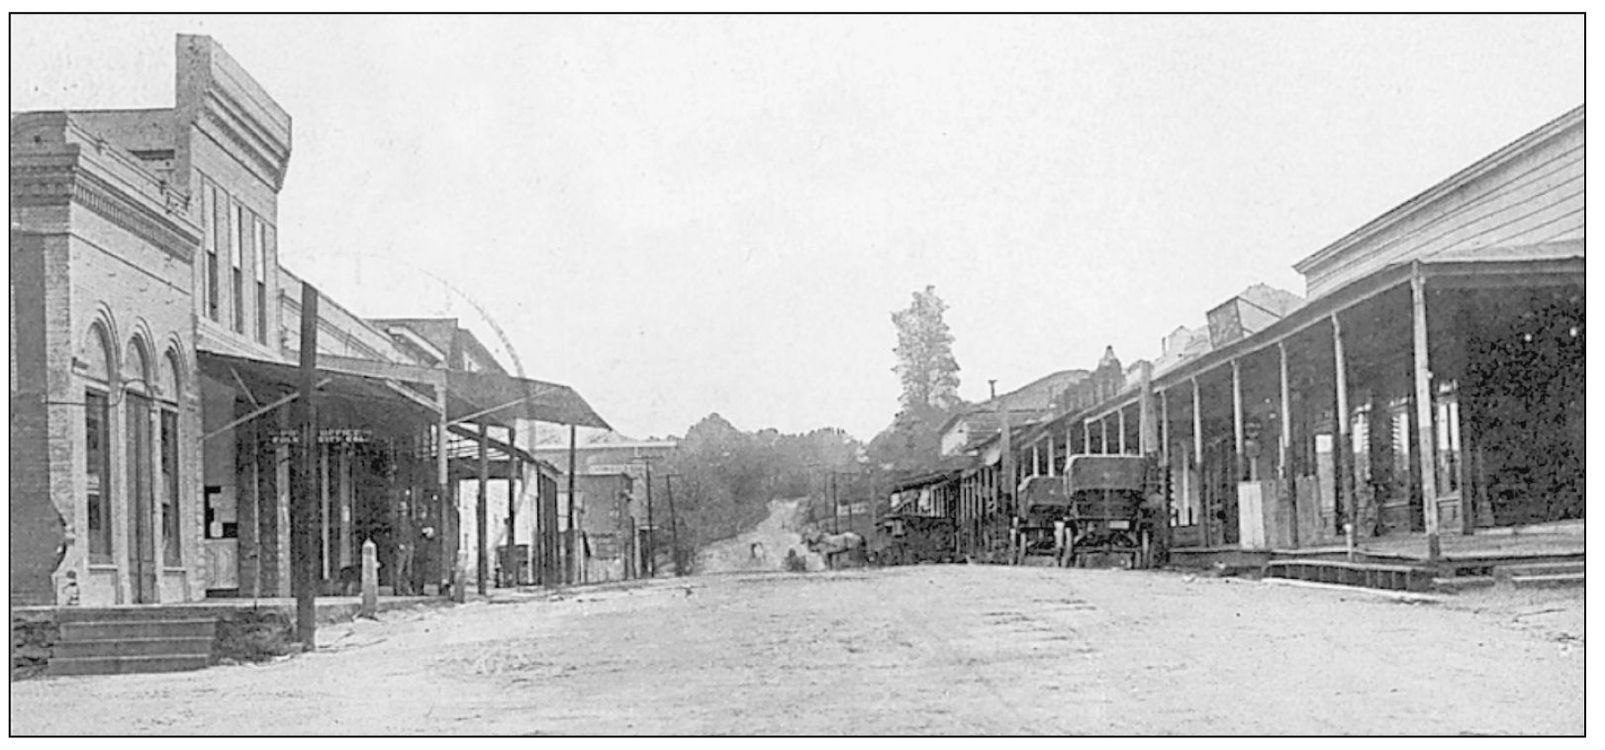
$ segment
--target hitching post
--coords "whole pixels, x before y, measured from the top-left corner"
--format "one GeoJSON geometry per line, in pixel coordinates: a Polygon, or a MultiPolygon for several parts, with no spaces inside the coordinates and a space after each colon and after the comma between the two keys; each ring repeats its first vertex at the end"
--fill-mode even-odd
{"type": "Polygon", "coordinates": [[[378,566],[376,545],[371,538],[366,540],[362,546],[361,581],[361,605],[359,616],[367,618],[376,619],[378,591],[378,566]]]}

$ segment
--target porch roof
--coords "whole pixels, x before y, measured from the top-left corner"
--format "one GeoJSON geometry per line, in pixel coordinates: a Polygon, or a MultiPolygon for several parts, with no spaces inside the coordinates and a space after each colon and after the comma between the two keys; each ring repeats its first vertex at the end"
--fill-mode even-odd
{"type": "MultiPolygon", "coordinates": [[[[567,386],[489,372],[463,372],[319,354],[316,378],[323,383],[319,390],[356,400],[402,404],[433,416],[437,413],[432,392],[417,390],[413,385],[446,386],[446,416],[449,422],[473,421],[505,426],[517,418],[608,429],[608,425],[575,390],[567,386]]],[[[300,386],[300,369],[294,364],[201,350],[197,352],[202,369],[230,383],[237,373],[240,378],[276,390],[294,390],[300,386]]]]}
{"type": "MultiPolygon", "coordinates": [[[[1414,261],[1398,262],[1381,268],[1330,293],[1312,299],[1260,331],[1177,364],[1152,378],[1153,390],[1165,390],[1283,340],[1409,280],[1413,265],[1419,261],[1423,277],[1433,283],[1457,286],[1544,284],[1575,279],[1580,283],[1584,275],[1585,249],[1583,239],[1530,244],[1448,250],[1414,261]]],[[[1141,392],[1129,389],[1102,402],[1054,416],[1038,425],[1049,430],[1126,408],[1140,401],[1141,392]]]]}

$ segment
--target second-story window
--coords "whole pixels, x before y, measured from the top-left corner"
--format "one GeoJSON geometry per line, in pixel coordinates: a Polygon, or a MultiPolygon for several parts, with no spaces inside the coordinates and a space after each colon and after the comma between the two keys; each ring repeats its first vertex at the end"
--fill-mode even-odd
{"type": "Polygon", "coordinates": [[[246,212],[241,204],[233,203],[232,224],[234,231],[230,233],[231,286],[233,315],[232,325],[234,332],[244,333],[245,308],[244,304],[242,255],[244,251],[244,246],[249,236],[245,220],[246,212]]]}
{"type": "Polygon", "coordinates": [[[226,223],[218,199],[218,192],[216,186],[207,181],[203,191],[203,215],[205,248],[204,269],[204,301],[207,317],[216,322],[219,317],[219,286],[218,247],[224,231],[223,227],[226,223]]]}
{"type": "Polygon", "coordinates": [[[267,225],[258,218],[255,222],[255,231],[253,261],[255,288],[256,328],[257,341],[264,344],[268,342],[267,333],[268,323],[266,281],[266,267],[268,252],[267,225]]]}

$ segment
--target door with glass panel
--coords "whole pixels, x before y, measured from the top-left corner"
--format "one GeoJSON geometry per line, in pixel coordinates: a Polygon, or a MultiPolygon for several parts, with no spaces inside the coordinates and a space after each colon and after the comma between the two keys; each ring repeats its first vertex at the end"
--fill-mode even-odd
{"type": "Polygon", "coordinates": [[[153,603],[157,601],[158,563],[155,536],[151,404],[147,397],[130,392],[126,394],[127,408],[126,424],[128,481],[129,579],[133,603],[153,603]]]}

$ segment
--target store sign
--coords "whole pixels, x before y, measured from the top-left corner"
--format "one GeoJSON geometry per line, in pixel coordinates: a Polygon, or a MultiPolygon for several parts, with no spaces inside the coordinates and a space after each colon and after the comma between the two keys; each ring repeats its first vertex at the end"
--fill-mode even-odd
{"type": "MultiPolygon", "coordinates": [[[[371,430],[359,428],[344,428],[336,429],[332,428],[319,430],[318,440],[319,444],[345,444],[368,443],[373,441],[371,430]]],[[[300,443],[300,430],[279,430],[271,435],[271,442],[276,445],[291,445],[300,443]]]]}

